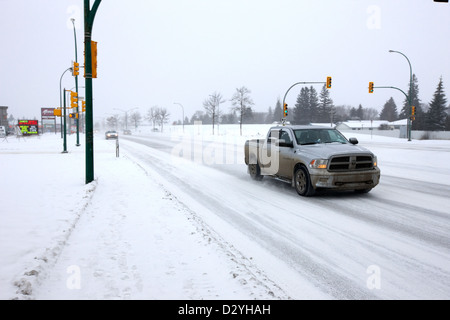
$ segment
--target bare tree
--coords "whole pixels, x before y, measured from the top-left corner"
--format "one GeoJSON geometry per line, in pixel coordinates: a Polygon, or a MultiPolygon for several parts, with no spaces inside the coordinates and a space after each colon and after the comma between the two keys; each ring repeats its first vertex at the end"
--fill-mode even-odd
{"type": "Polygon", "coordinates": [[[224,103],[225,101],[220,93],[216,92],[213,93],[213,94],[209,96],[209,98],[204,101],[203,105],[207,113],[207,114],[211,115],[212,119],[212,131],[214,136],[214,132],[215,120],[217,118],[219,124],[220,114],[220,112],[219,107],[220,103],[224,103]]]}
{"type": "Polygon", "coordinates": [[[132,113],[130,117],[133,123],[134,123],[135,129],[137,129],[138,125],[139,125],[142,118],[141,114],[137,111],[133,113],[132,113]]]}
{"type": "Polygon", "coordinates": [[[116,129],[117,131],[119,121],[119,117],[118,115],[115,115],[111,116],[106,119],[107,127],[110,129],[116,129]]]}
{"type": "Polygon", "coordinates": [[[149,109],[145,118],[145,119],[153,124],[153,129],[154,129],[158,120],[159,116],[159,107],[155,106],[154,106],[149,109]]]}
{"type": "Polygon", "coordinates": [[[166,108],[160,108],[158,114],[158,119],[161,126],[161,131],[163,131],[163,124],[168,122],[170,114],[167,110],[166,108]]]}
{"type": "Polygon", "coordinates": [[[233,107],[232,109],[238,112],[240,117],[240,134],[242,137],[242,128],[243,120],[246,114],[248,114],[252,112],[251,106],[254,105],[254,104],[250,96],[251,91],[244,86],[240,88],[237,88],[235,93],[230,101],[232,102],[233,107]]]}
{"type": "Polygon", "coordinates": [[[364,108],[363,111],[364,119],[367,120],[374,120],[378,118],[379,111],[377,109],[371,108],[364,108]]]}

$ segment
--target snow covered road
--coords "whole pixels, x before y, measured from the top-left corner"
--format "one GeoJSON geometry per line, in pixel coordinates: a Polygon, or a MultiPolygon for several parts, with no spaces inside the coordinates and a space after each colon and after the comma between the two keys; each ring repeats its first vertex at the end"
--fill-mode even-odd
{"type": "MultiPolygon", "coordinates": [[[[143,137],[133,137],[120,141],[131,158],[158,174],[164,186],[188,207],[196,212],[207,224],[260,268],[293,299],[321,298],[344,299],[434,299],[450,297],[450,203],[447,198],[450,193],[450,171],[441,163],[450,161],[450,152],[446,147],[415,144],[411,147],[401,142],[366,143],[378,156],[382,174],[381,184],[368,194],[340,193],[323,194],[313,198],[301,198],[287,184],[266,178],[262,183],[251,181],[242,162],[240,145],[230,147],[226,142],[202,143],[203,155],[201,162],[192,155],[190,160],[174,158],[174,149],[179,152],[181,142],[159,135],[143,137]],[[236,150],[236,163],[225,164],[227,161],[204,161],[220,149],[236,150]],[[429,158],[438,161],[430,163],[429,158]]],[[[195,151],[199,142],[193,140],[192,145],[184,150],[195,151]]]]}

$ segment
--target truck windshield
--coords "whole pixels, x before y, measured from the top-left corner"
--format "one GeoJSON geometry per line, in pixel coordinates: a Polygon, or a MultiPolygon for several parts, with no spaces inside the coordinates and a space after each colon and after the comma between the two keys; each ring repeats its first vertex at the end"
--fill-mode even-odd
{"type": "Polygon", "coordinates": [[[338,131],[334,129],[298,129],[293,131],[298,145],[304,145],[324,143],[347,143],[347,139],[338,131]]]}

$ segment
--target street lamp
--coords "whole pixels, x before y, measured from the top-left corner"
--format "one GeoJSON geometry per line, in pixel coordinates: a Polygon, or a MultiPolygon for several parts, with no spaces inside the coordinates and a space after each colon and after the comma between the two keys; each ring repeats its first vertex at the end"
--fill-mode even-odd
{"type": "Polygon", "coordinates": [[[125,110],[120,109],[116,108],[114,108],[114,110],[118,110],[124,112],[125,112],[125,130],[129,129],[127,127],[128,119],[127,114],[128,112],[139,108],[137,107],[134,108],[130,109],[125,111],[125,110]]]}
{"type": "Polygon", "coordinates": [[[182,104],[180,103],[173,103],[179,105],[180,105],[182,109],[182,118],[183,116],[182,120],[183,132],[184,134],[184,108],[182,104]]]}
{"type": "Polygon", "coordinates": [[[409,116],[407,119],[407,120],[408,141],[411,141],[411,129],[412,125],[411,121],[412,111],[412,98],[411,100],[412,88],[413,84],[412,83],[413,78],[412,75],[412,67],[410,61],[406,55],[401,52],[393,50],[389,50],[390,53],[398,53],[405,57],[408,62],[410,69],[410,87],[408,96],[409,110],[409,116]]]}

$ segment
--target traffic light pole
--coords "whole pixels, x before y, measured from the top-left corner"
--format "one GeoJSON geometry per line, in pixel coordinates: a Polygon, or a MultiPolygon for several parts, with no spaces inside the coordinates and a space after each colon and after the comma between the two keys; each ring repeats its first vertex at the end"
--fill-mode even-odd
{"type": "MultiPolygon", "coordinates": [[[[411,112],[410,118],[408,119],[407,120],[407,135],[408,141],[411,141],[411,130],[413,113],[412,110],[412,106],[410,106],[411,112]]],[[[397,87],[391,86],[374,86],[371,88],[383,88],[394,89],[399,91],[403,93],[408,101],[410,101],[410,99],[409,97],[404,91],[397,87]]]]}
{"type": "Polygon", "coordinates": [[[86,98],[85,96],[86,107],[85,120],[86,132],[85,136],[86,142],[86,175],[85,179],[86,185],[94,180],[94,166],[93,123],[93,106],[92,73],[92,61],[91,38],[92,29],[95,15],[100,4],[101,0],[95,0],[92,9],[90,7],[90,0],[84,0],[84,24],[85,38],[84,36],[85,44],[85,90],[86,98]]]}
{"type": "MultiPolygon", "coordinates": [[[[74,31],[75,49],[75,63],[78,63],[77,58],[77,40],[76,36],[75,19],[72,19],[73,27],[74,31]]],[[[76,118],[76,125],[77,129],[76,134],[76,146],[80,146],[79,137],[79,118],[80,117],[76,118]]],[[[77,95],[78,97],[78,75],[75,75],[75,87],[77,95]]],[[[77,105],[76,112],[78,115],[79,111],[79,105],[77,100],[77,105]]]]}
{"type": "MultiPolygon", "coordinates": [[[[64,75],[67,71],[72,70],[72,68],[69,68],[65,70],[62,74],[60,78],[60,86],[59,84],[60,88],[60,109],[62,109],[62,96],[61,98],[62,90],[62,83],[61,85],[62,79],[64,75]]],[[[61,138],[65,137],[63,135],[63,129],[62,131],[63,124],[63,120],[62,118],[60,122],[61,132],[61,138]]]]}
{"type": "Polygon", "coordinates": [[[66,89],[64,89],[64,107],[63,118],[64,116],[63,123],[64,121],[63,130],[64,130],[63,135],[63,152],[61,153],[68,153],[67,148],[66,125],[66,89]]]}
{"type": "MultiPolygon", "coordinates": [[[[285,104],[285,100],[288,93],[294,86],[301,84],[324,84],[327,82],[296,82],[298,83],[294,83],[286,92],[283,98],[283,102],[282,105],[284,109],[285,104]]],[[[283,126],[285,125],[285,117],[282,109],[282,116],[281,118],[283,126]]]]}
{"type": "Polygon", "coordinates": [[[400,91],[404,94],[407,99],[409,99],[407,94],[402,90],[399,88],[391,86],[375,86],[372,88],[384,88],[395,89],[400,91]]]}

